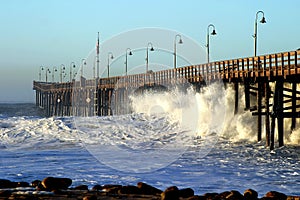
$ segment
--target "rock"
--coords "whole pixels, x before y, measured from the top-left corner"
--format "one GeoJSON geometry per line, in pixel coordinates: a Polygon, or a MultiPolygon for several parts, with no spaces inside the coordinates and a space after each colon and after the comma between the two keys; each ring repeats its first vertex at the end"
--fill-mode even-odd
{"type": "Polygon", "coordinates": [[[5,188],[14,188],[15,186],[15,184],[9,180],[5,179],[0,179],[0,189],[5,188]]]}
{"type": "Polygon", "coordinates": [[[80,185],[78,186],[77,186],[73,189],[76,190],[88,190],[88,186],[86,185],[80,185]]]}
{"type": "Polygon", "coordinates": [[[104,188],[100,185],[98,184],[94,186],[93,186],[91,190],[94,191],[99,191],[103,189],[104,188]]]}
{"type": "Polygon", "coordinates": [[[17,182],[16,185],[18,187],[30,187],[30,184],[27,182],[17,182]]]}
{"type": "Polygon", "coordinates": [[[247,200],[256,200],[258,198],[258,194],[255,190],[251,189],[248,189],[244,191],[244,199],[247,200]]]}
{"type": "Polygon", "coordinates": [[[118,194],[141,194],[141,191],[138,187],[129,185],[130,186],[125,186],[121,187],[118,191],[118,194]]]}
{"type": "Polygon", "coordinates": [[[266,192],[265,197],[269,197],[275,200],[285,200],[287,199],[287,195],[284,194],[276,191],[271,191],[267,193],[266,192]]]}
{"type": "Polygon", "coordinates": [[[177,187],[176,186],[172,186],[168,188],[162,193],[161,194],[161,200],[179,200],[179,191],[177,187]]]}
{"type": "Polygon", "coordinates": [[[194,196],[188,198],[187,200],[207,200],[207,198],[203,196],[194,195],[194,196]]]}
{"type": "Polygon", "coordinates": [[[109,193],[113,194],[117,194],[119,189],[122,188],[122,185],[115,185],[107,184],[109,185],[104,185],[102,188],[103,191],[109,193]]]}
{"type": "Polygon", "coordinates": [[[203,195],[205,198],[206,199],[213,199],[219,195],[218,193],[206,193],[203,195]]]}
{"type": "Polygon", "coordinates": [[[138,185],[137,186],[140,190],[142,194],[149,195],[154,195],[161,194],[162,192],[161,190],[154,187],[145,183],[141,182],[140,182],[136,184],[138,185]]]}
{"type": "Polygon", "coordinates": [[[97,200],[97,196],[93,195],[91,196],[87,196],[83,197],[83,200],[97,200]]]}
{"type": "Polygon", "coordinates": [[[9,197],[12,193],[12,191],[8,190],[1,190],[0,193],[0,197],[9,197]]]}
{"type": "Polygon", "coordinates": [[[217,195],[217,199],[226,199],[227,196],[230,195],[230,191],[225,191],[217,195]]]}
{"type": "Polygon", "coordinates": [[[68,187],[72,184],[72,180],[68,178],[58,178],[52,177],[48,177],[42,180],[41,184],[45,189],[49,191],[56,190],[64,189],[68,189],[68,187]]]}
{"type": "Polygon", "coordinates": [[[41,183],[41,181],[39,180],[35,180],[31,182],[31,186],[34,187],[38,187],[41,183]]]}
{"type": "Polygon", "coordinates": [[[194,196],[194,190],[190,188],[183,188],[185,189],[180,189],[179,192],[179,197],[186,198],[188,198],[194,196]]]}
{"type": "Polygon", "coordinates": [[[227,198],[225,199],[232,200],[244,200],[244,197],[240,192],[233,190],[229,192],[231,193],[225,197],[227,198]]]}

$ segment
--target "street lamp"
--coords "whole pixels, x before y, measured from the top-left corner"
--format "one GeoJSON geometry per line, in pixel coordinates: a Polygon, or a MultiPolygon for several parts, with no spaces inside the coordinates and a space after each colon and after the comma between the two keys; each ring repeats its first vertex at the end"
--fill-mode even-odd
{"type": "Polygon", "coordinates": [[[63,64],[61,64],[60,67],[60,82],[62,83],[63,82],[62,79],[63,77],[62,76],[65,69],[65,65],[63,64]]]}
{"type": "Polygon", "coordinates": [[[39,71],[39,81],[41,81],[41,74],[44,69],[44,67],[42,66],[40,66],[39,71]]]}
{"type": "Polygon", "coordinates": [[[266,23],[266,21],[264,16],[264,12],[262,11],[258,11],[256,14],[256,18],[255,22],[254,33],[253,37],[254,39],[254,56],[258,55],[257,54],[257,25],[258,15],[260,12],[263,16],[261,20],[260,19],[260,23],[266,23]]]}
{"type": "Polygon", "coordinates": [[[50,75],[51,72],[49,68],[47,66],[46,71],[46,75],[45,73],[46,80],[46,84],[48,81],[48,72],[50,75]]]}
{"type": "Polygon", "coordinates": [[[81,74],[80,74],[82,78],[83,74],[83,65],[86,65],[86,59],[83,58],[81,61],[81,71],[80,69],[81,74]]]}
{"type": "Polygon", "coordinates": [[[178,34],[175,36],[174,43],[174,68],[175,70],[177,66],[176,65],[177,58],[176,51],[176,43],[178,37],[179,39],[178,44],[182,44],[183,42],[181,38],[181,36],[182,35],[178,34]]]}
{"type": "Polygon", "coordinates": [[[126,49],[125,64],[125,73],[127,77],[128,67],[128,55],[130,55],[131,57],[132,53],[132,52],[130,48],[128,48],[126,49]]]}
{"type": "Polygon", "coordinates": [[[207,50],[207,62],[209,63],[210,62],[209,55],[209,28],[212,27],[213,29],[211,33],[211,35],[216,35],[217,34],[215,30],[215,26],[213,24],[209,24],[207,30],[207,46],[206,44],[207,50]]]}
{"type": "Polygon", "coordinates": [[[107,63],[108,61],[107,67],[108,79],[110,74],[109,75],[110,70],[109,72],[110,64],[110,59],[114,59],[113,53],[111,52],[109,52],[108,55],[108,59],[107,63]]]}
{"type": "Polygon", "coordinates": [[[55,72],[57,72],[57,71],[56,67],[53,67],[52,70],[52,82],[55,82],[55,72]]]}
{"type": "Polygon", "coordinates": [[[70,67],[70,77],[69,81],[72,82],[72,70],[73,72],[72,68],[75,69],[75,67],[76,67],[74,62],[71,62],[70,67]]]}
{"type": "Polygon", "coordinates": [[[148,54],[149,50],[149,45],[150,47],[150,51],[154,51],[153,45],[150,41],[147,46],[146,62],[146,74],[148,72],[149,58],[149,54],[148,56],[149,52],[148,54]]]}

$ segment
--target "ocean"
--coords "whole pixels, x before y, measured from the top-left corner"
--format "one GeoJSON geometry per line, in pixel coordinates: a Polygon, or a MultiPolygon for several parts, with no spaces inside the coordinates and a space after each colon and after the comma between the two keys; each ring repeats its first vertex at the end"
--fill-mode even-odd
{"type": "Polygon", "coordinates": [[[33,104],[0,104],[0,178],[16,181],[25,181],[29,182],[49,176],[71,178],[74,186],[85,184],[91,187],[96,184],[115,184],[130,185],[142,181],[162,189],[175,185],[181,188],[191,187],[198,194],[203,194],[207,192],[222,192],[228,190],[237,190],[241,192],[249,188],[256,190],[262,196],[269,191],[274,190],[291,195],[300,195],[300,163],[299,132],[297,128],[292,134],[286,134],[285,141],[286,146],[270,151],[264,141],[256,142],[256,118],[251,116],[251,112],[243,110],[243,99],[241,95],[240,109],[237,115],[233,115],[233,89],[229,87],[219,96],[214,96],[215,87],[208,92],[176,94],[174,99],[174,93],[160,94],[147,93],[142,97],[133,97],[131,101],[134,112],[130,114],[100,117],[45,117],[42,111],[33,104]]]}

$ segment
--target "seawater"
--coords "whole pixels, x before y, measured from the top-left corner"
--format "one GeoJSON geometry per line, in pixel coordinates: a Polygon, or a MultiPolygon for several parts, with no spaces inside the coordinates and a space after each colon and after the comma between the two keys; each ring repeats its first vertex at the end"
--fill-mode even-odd
{"type": "MultiPolygon", "coordinates": [[[[229,86],[220,97],[212,99],[212,95],[193,93],[197,103],[199,116],[191,115],[191,119],[197,117],[196,135],[183,134],[186,130],[179,125],[178,121],[183,121],[182,116],[186,118],[187,114],[175,108],[189,109],[195,102],[177,95],[177,100],[160,94],[146,94],[142,97],[132,99],[134,113],[119,116],[96,117],[88,119],[75,119],[71,117],[44,117],[38,108],[33,104],[0,104],[0,178],[18,181],[31,181],[49,176],[68,177],[73,180],[73,187],[85,183],[90,187],[96,184],[135,184],[141,180],[161,189],[174,185],[180,188],[192,187],[198,195],[208,192],[222,192],[226,190],[237,190],[242,192],[246,189],[251,188],[259,192],[260,197],[270,190],[275,190],[291,195],[299,195],[300,161],[299,135],[300,131],[296,129],[293,133],[285,135],[286,146],[269,151],[264,142],[256,142],[256,118],[252,117],[250,112],[243,111],[243,97],[241,96],[240,109],[239,115],[233,115],[233,91],[229,86]],[[114,149],[108,149],[112,146],[119,146],[118,153],[124,150],[130,154],[151,152],[158,149],[162,158],[152,157],[147,157],[140,161],[135,161],[135,165],[127,164],[128,157],[116,157],[114,149]],[[164,148],[167,144],[178,149],[171,152],[172,148],[164,148]],[[93,145],[102,147],[97,151],[93,151],[93,145]],[[169,161],[159,166],[164,159],[169,161]],[[149,166],[149,170],[145,170],[144,166],[149,166]],[[149,164],[147,160],[152,162],[154,167],[149,164]],[[128,168],[142,169],[136,171],[128,168]],[[189,140],[185,140],[187,136],[191,136],[189,140]],[[103,158],[113,158],[108,161],[103,158]],[[84,123],[85,130],[81,128],[84,123]],[[118,159],[120,162],[112,162],[118,159]],[[213,101],[218,102],[212,105],[213,101]],[[222,114],[217,115],[218,111],[222,114]]],[[[182,96],[192,95],[187,93],[182,96]]]]}

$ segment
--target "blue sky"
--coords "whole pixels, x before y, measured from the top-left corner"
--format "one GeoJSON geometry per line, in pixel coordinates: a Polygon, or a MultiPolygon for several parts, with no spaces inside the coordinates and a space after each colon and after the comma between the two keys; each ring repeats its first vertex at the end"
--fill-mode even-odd
{"type": "Polygon", "coordinates": [[[82,58],[86,57],[95,46],[97,31],[101,34],[100,43],[122,32],[145,27],[154,27],[170,29],[184,34],[204,46],[206,42],[207,27],[211,22],[215,25],[217,33],[210,41],[211,47],[211,60],[219,60],[251,56],[253,55],[253,37],[255,17],[256,12],[260,10],[264,11],[267,23],[258,25],[258,54],[263,54],[294,50],[300,47],[300,39],[299,34],[300,30],[299,13],[300,1],[294,0],[281,1],[277,0],[211,0],[207,1],[197,0],[174,1],[168,0],[153,0],[149,1],[137,0],[113,0],[109,1],[95,0],[12,0],[1,2],[0,15],[0,102],[34,102],[34,94],[32,87],[32,81],[38,78],[39,66],[59,66],[63,64],[67,66],[74,61],[78,66],[82,58]]]}

